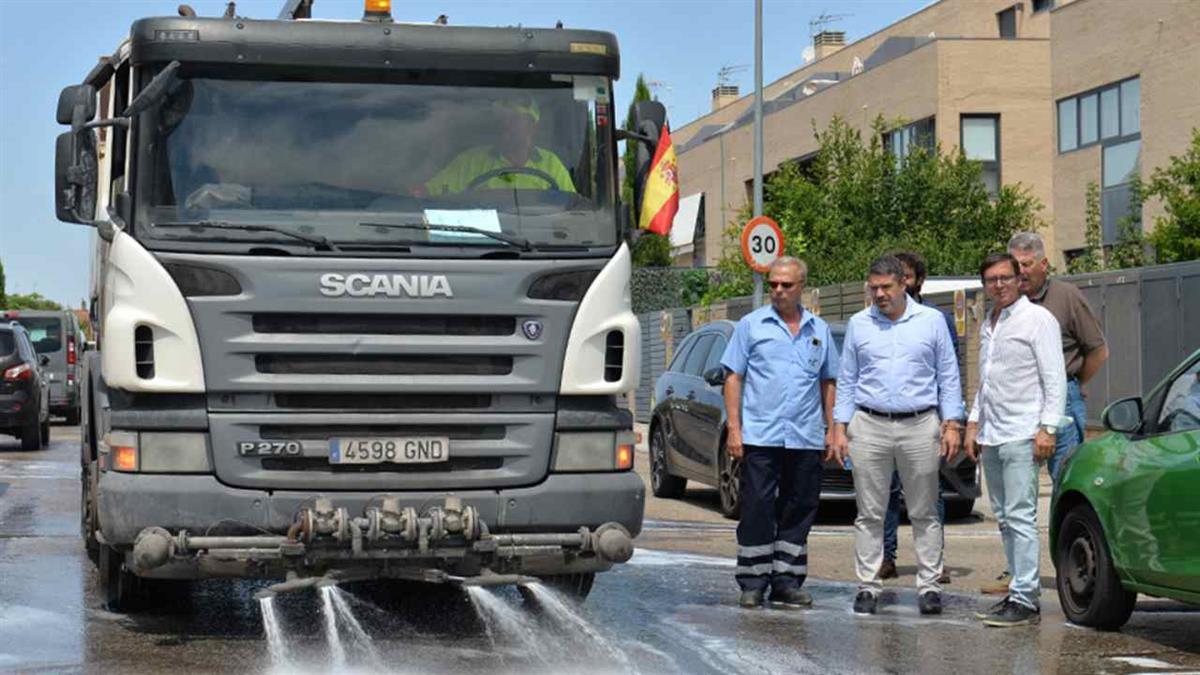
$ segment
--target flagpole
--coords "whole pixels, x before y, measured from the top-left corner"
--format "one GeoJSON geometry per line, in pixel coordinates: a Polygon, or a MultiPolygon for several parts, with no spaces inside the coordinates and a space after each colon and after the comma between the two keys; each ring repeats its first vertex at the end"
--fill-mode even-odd
{"type": "MultiPolygon", "coordinates": [[[[763,84],[762,27],[762,0],[755,0],[755,87],[754,110],[754,142],[753,213],[755,217],[763,215],[763,84]]],[[[763,281],[761,273],[753,272],[754,285],[752,307],[756,309],[762,305],[763,281]]]]}

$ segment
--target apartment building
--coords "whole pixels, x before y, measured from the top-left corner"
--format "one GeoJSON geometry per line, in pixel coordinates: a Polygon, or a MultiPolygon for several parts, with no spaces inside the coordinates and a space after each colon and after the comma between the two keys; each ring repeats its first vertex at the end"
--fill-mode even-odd
{"type": "MultiPolygon", "coordinates": [[[[981,161],[988,189],[1019,182],[1043,203],[1053,263],[1060,266],[1083,244],[1084,193],[1089,180],[1101,185],[1106,237],[1115,237],[1117,220],[1128,212],[1130,174],[1138,170],[1144,175],[1185,148],[1191,128],[1200,124],[1200,0],[941,0],[877,32],[847,45],[842,34],[828,31],[814,36],[814,60],[764,88],[764,172],[769,173],[786,162],[802,160],[818,150],[812,127],[824,127],[836,114],[867,135],[877,115],[906,122],[881,139],[894,153],[903,154],[914,144],[940,144],[944,151],[963,150],[969,158],[981,161]]],[[[675,130],[681,182],[681,208],[672,237],[678,264],[714,265],[721,255],[723,228],[750,199],[753,170],[753,95],[737,96],[726,83],[714,88],[712,112],[675,130]]],[[[1146,208],[1145,223],[1152,224],[1156,206],[1146,208]]]]}

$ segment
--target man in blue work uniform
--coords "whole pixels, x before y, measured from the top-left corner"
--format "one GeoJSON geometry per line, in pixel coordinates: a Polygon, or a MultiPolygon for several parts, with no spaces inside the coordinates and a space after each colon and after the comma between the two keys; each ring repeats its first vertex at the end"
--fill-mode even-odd
{"type": "Polygon", "coordinates": [[[857,511],[855,542],[855,564],[860,586],[853,605],[856,614],[875,614],[881,589],[879,574],[883,559],[883,523],[893,472],[899,471],[913,528],[918,569],[917,584],[919,611],[925,615],[942,613],[943,533],[935,509],[939,483],[939,457],[951,460],[958,450],[960,425],[964,415],[958,364],[941,312],[919,304],[907,295],[901,263],[893,256],[884,256],[871,263],[866,281],[873,305],[855,314],[847,323],[837,384],[831,451],[840,460],[852,458],[857,511]]]}
{"type": "Polygon", "coordinates": [[[771,303],[741,318],[720,363],[729,371],[723,388],[727,415],[727,451],[733,459],[742,459],[741,488],[741,517],[737,530],[738,551],[735,575],[742,592],[739,603],[744,608],[759,608],[769,588],[771,605],[783,608],[811,607],[812,599],[801,587],[807,575],[807,540],[819,503],[823,459],[828,443],[827,432],[832,414],[838,359],[828,324],[799,305],[808,270],[803,260],[782,256],[771,265],[767,274],[771,303]]]}
{"type": "MultiPolygon", "coordinates": [[[[892,477],[891,491],[884,523],[884,559],[880,572],[880,579],[887,579],[899,577],[895,563],[898,545],[898,528],[900,517],[900,504],[902,489],[898,471],[892,477]]],[[[920,304],[942,311],[935,305],[922,298],[921,292],[927,273],[924,261],[918,253],[911,251],[900,251],[895,254],[904,272],[904,282],[910,297],[920,304]]],[[[942,312],[951,338],[952,345],[957,346],[958,336],[954,320],[950,313],[942,312]]],[[[939,489],[937,501],[937,512],[939,521],[945,525],[945,507],[939,481],[939,489]]],[[[939,583],[944,584],[952,581],[944,564],[943,570],[939,583]]]]}

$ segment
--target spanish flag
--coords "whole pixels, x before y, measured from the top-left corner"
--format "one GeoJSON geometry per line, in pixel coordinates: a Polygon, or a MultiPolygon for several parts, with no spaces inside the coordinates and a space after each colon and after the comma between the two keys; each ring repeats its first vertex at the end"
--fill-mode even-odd
{"type": "Polygon", "coordinates": [[[676,155],[671,139],[668,126],[664,124],[663,130],[646,178],[638,227],[663,236],[668,234],[679,207],[679,188],[676,155]]]}

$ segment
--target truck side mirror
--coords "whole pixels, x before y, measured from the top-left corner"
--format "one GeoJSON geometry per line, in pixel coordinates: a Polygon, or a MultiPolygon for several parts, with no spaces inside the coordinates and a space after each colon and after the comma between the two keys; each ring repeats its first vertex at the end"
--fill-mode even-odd
{"type": "Polygon", "coordinates": [[[638,102],[634,107],[634,126],[632,139],[637,142],[636,159],[636,168],[633,182],[634,192],[634,202],[631,206],[631,218],[636,229],[645,188],[645,184],[658,142],[666,122],[666,110],[662,103],[656,101],[638,102]]]}
{"type": "Polygon", "coordinates": [[[86,84],[67,86],[60,93],[57,106],[56,119],[59,124],[77,126],[92,120],[96,116],[97,102],[96,90],[94,86],[86,84]]]}
{"type": "Polygon", "coordinates": [[[1140,397],[1129,397],[1112,402],[1102,413],[1102,422],[1107,429],[1121,433],[1133,433],[1139,430],[1142,424],[1143,412],[1143,403],[1140,397]]]}
{"type": "Polygon", "coordinates": [[[56,140],[55,159],[55,205],[57,218],[61,221],[92,225],[96,207],[96,183],[98,172],[98,158],[94,130],[80,128],[59,135],[56,140]]]}

